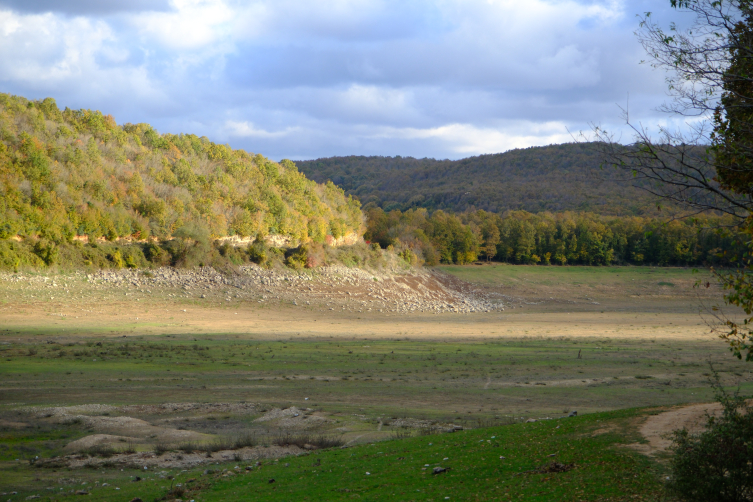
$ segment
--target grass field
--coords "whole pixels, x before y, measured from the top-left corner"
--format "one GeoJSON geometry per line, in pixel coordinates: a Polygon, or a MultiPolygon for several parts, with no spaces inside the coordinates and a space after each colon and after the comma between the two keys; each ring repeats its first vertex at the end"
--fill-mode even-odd
{"type": "Polygon", "coordinates": [[[272,340],[244,339],[221,334],[200,336],[190,335],[89,339],[48,343],[55,335],[45,334],[34,343],[6,342],[0,349],[3,402],[58,406],[87,403],[132,404],[190,401],[241,400],[284,405],[301,405],[308,396],[310,402],[339,412],[368,409],[370,413],[406,414],[446,419],[487,418],[503,415],[530,416],[567,410],[591,411],[692,402],[709,396],[706,384],[710,357],[728,384],[749,386],[749,366],[730,357],[715,342],[612,339],[573,339],[563,338],[496,339],[427,342],[408,339],[378,340],[272,340]]]}
{"type": "MultiPolygon", "coordinates": [[[[200,302],[169,289],[153,291],[149,299],[115,289],[92,288],[85,281],[65,281],[66,294],[0,282],[0,493],[18,491],[18,496],[69,494],[86,486],[92,500],[109,500],[105,494],[117,484],[119,497],[161,498],[180,480],[195,478],[190,496],[198,500],[241,500],[248,490],[261,500],[311,499],[422,500],[467,499],[586,500],[657,500],[663,466],[619,445],[641,441],[636,426],[649,409],[710,400],[709,361],[719,370],[724,383],[751,394],[750,366],[733,358],[698,315],[703,306],[721,302],[719,288],[692,288],[708,276],[691,270],[638,267],[523,267],[491,266],[443,267],[442,271],[503,297],[510,308],[494,313],[386,316],[375,313],[321,312],[280,303],[260,305],[255,302],[200,302]],[[278,422],[256,422],[265,410],[295,406],[321,418],[321,426],[310,431],[337,435],[352,447],[265,462],[262,468],[231,475],[224,473],[245,462],[220,463],[195,469],[161,469],[162,475],[126,469],[43,469],[29,466],[30,460],[64,454],[70,441],[109,431],[83,422],[61,423],[38,413],[44,408],[108,404],[107,418],[136,418],[158,427],[180,427],[208,438],[224,438],[250,431],[269,438],[278,422]],[[163,403],[254,403],[253,412],[197,412],[171,417],[125,411],[123,407],[163,403]],[[428,424],[460,424],[472,431],[416,437],[423,429],[400,426],[406,419],[428,424]],[[577,466],[567,473],[532,473],[558,452],[557,460],[577,466]],[[420,468],[445,458],[452,470],[435,476],[420,468]],[[558,417],[577,409],[579,418],[522,424],[528,418],[558,417]]],[[[155,447],[158,440],[144,436],[135,447],[141,452],[155,447]]]]}
{"type": "Polygon", "coordinates": [[[180,497],[199,501],[254,500],[448,500],[521,500],[545,501],[566,500],[661,500],[664,467],[625,446],[641,439],[635,432],[633,424],[650,411],[627,410],[532,423],[482,428],[449,434],[431,435],[365,444],[343,449],[326,450],[262,463],[233,462],[186,470],[162,469],[157,472],[139,469],[84,469],[58,472],[48,469],[38,469],[17,463],[3,468],[4,485],[21,485],[17,498],[39,495],[51,501],[75,497],[76,491],[87,491],[87,500],[130,500],[133,496],[146,500],[169,500],[180,497]],[[450,469],[440,474],[432,474],[435,467],[450,469]]]}

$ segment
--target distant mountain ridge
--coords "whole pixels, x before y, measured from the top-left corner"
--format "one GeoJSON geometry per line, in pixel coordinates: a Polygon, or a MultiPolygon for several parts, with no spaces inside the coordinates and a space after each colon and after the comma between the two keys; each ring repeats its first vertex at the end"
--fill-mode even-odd
{"type": "Polygon", "coordinates": [[[454,161],[407,157],[353,156],[324,158],[295,162],[302,174],[320,183],[330,180],[361,201],[364,206],[375,205],[387,210],[423,207],[432,210],[440,209],[461,212],[473,208],[496,212],[521,209],[532,212],[588,211],[608,215],[644,215],[657,213],[657,201],[654,196],[622,180],[626,174],[611,168],[600,169],[603,158],[596,143],[568,143],[563,144],[512,150],[504,153],[476,156],[454,161]]]}

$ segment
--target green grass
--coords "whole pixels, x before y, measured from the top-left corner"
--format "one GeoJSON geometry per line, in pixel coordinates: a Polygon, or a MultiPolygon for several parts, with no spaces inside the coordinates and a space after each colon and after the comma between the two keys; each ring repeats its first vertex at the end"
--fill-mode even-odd
{"type": "Polygon", "coordinates": [[[742,384],[745,390],[752,385],[742,377],[748,366],[732,358],[713,340],[708,343],[607,339],[500,339],[463,341],[294,339],[273,341],[237,338],[231,335],[176,335],[118,338],[51,344],[43,333],[21,342],[9,335],[0,335],[0,381],[5,382],[4,401],[32,405],[64,405],[88,403],[125,404],[184,401],[245,401],[303,405],[305,399],[332,412],[365,409],[370,413],[408,414],[451,420],[558,412],[565,408],[599,412],[633,405],[644,406],[673,404],[709,398],[706,361],[711,354],[728,385],[742,384]],[[637,380],[635,375],[655,377],[637,380]]]}
{"type": "Polygon", "coordinates": [[[513,425],[483,428],[325,450],[274,461],[266,460],[249,472],[244,468],[254,462],[235,462],[208,465],[185,471],[170,468],[155,470],[84,469],[56,471],[31,467],[25,462],[1,462],[2,481],[0,487],[3,491],[18,490],[19,498],[39,494],[52,500],[68,499],[72,490],[86,489],[90,494],[86,500],[129,500],[134,497],[150,500],[173,499],[168,494],[170,486],[188,488],[181,498],[199,501],[286,500],[446,500],[511,500],[544,501],[594,500],[603,501],[662,499],[662,478],[666,471],[662,465],[623,446],[639,440],[634,428],[635,419],[656,411],[632,409],[513,425]],[[553,462],[575,465],[571,471],[558,473],[535,472],[553,462]],[[432,469],[437,466],[449,468],[444,474],[432,475],[432,469]]]}
{"type": "Polygon", "coordinates": [[[702,269],[671,267],[605,266],[530,266],[496,264],[488,266],[443,266],[438,269],[470,282],[486,285],[514,286],[527,282],[548,286],[567,285],[578,287],[589,287],[610,286],[631,287],[633,280],[647,285],[674,286],[675,282],[694,281],[709,275],[707,270],[702,269]]]}
{"type": "Polygon", "coordinates": [[[632,418],[645,412],[630,410],[571,418],[390,441],[316,453],[263,466],[250,472],[224,478],[219,473],[208,488],[190,492],[190,497],[198,501],[219,501],[244,500],[253,493],[253,500],[444,500],[507,500],[545,501],[568,500],[658,500],[662,495],[661,466],[621,446],[631,440],[623,433],[610,432],[594,435],[594,431],[608,426],[623,427],[632,418]],[[574,470],[561,473],[532,473],[554,460],[566,464],[574,463],[574,470]],[[451,469],[447,472],[433,476],[432,470],[435,465],[451,469]]]}

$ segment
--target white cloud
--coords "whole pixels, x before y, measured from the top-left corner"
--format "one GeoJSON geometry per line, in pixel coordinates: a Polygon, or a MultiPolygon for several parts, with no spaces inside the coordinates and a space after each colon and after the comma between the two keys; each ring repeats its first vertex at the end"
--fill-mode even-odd
{"type": "MultiPolygon", "coordinates": [[[[143,110],[157,103],[165,103],[171,90],[159,87],[147,68],[130,61],[131,49],[121,42],[119,34],[105,21],[83,17],[68,17],[52,14],[19,14],[9,11],[0,11],[0,79],[6,92],[11,91],[33,99],[51,96],[66,106],[101,109],[107,113],[117,113],[122,109],[143,110]]],[[[141,116],[139,121],[149,121],[148,117],[141,116]]]]}
{"type": "Polygon", "coordinates": [[[253,123],[246,121],[241,122],[235,121],[226,121],[225,126],[225,131],[229,136],[234,137],[261,138],[279,138],[287,136],[292,133],[297,131],[301,128],[295,127],[291,127],[281,131],[268,131],[264,129],[256,127],[253,123]]]}
{"type": "Polygon", "coordinates": [[[0,60],[0,76],[6,80],[20,80],[32,83],[70,79],[81,75],[91,64],[98,47],[113,37],[113,33],[105,23],[81,18],[65,20],[51,14],[31,15],[18,15],[9,11],[0,12],[0,52],[3,56],[0,60]]]}
{"type": "Polygon", "coordinates": [[[620,118],[617,106],[630,91],[632,116],[656,124],[655,108],[665,97],[662,75],[638,64],[643,52],[632,33],[638,23],[630,19],[654,3],[649,0],[411,0],[322,0],[172,0],[157,11],[107,8],[107,15],[58,13],[34,14],[0,9],[0,80],[4,90],[36,98],[53,95],[63,106],[95,108],[114,114],[119,121],[150,122],[161,131],[202,133],[214,139],[231,138],[236,146],[249,146],[271,156],[303,152],[318,156],[353,153],[461,156],[571,139],[563,128],[585,129],[590,122],[613,123],[620,118]]]}
{"type": "Polygon", "coordinates": [[[174,10],[167,12],[151,12],[132,15],[132,23],[146,39],[154,40],[173,50],[190,50],[204,47],[221,42],[226,42],[231,38],[232,22],[235,18],[235,11],[222,0],[172,0],[171,5],[174,10]]]}
{"type": "Polygon", "coordinates": [[[515,148],[520,148],[537,145],[545,145],[572,141],[565,124],[560,122],[537,123],[521,121],[498,128],[483,128],[468,124],[454,123],[426,129],[410,128],[385,128],[373,133],[371,138],[385,138],[431,140],[440,140],[446,144],[448,150],[456,154],[475,155],[483,153],[501,152],[515,148]]]}

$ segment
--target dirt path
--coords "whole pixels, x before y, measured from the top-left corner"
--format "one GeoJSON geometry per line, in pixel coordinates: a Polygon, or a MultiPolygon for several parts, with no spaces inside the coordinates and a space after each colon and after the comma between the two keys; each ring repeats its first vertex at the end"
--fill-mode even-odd
{"type": "Polygon", "coordinates": [[[674,430],[685,428],[692,433],[701,432],[705,426],[707,414],[720,415],[722,406],[718,403],[702,403],[683,407],[651,416],[641,425],[640,431],[649,444],[635,444],[630,447],[644,454],[652,456],[665,451],[670,447],[671,443],[669,436],[674,430]]]}

